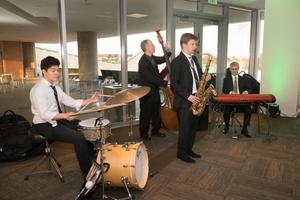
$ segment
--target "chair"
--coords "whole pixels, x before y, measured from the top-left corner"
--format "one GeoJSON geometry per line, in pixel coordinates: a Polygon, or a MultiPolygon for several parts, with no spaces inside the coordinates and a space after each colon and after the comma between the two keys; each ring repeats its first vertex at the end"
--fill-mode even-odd
{"type": "Polygon", "coordinates": [[[45,142],[45,154],[42,158],[33,168],[29,174],[25,176],[24,180],[28,180],[30,176],[34,174],[47,173],[56,173],[59,177],[61,182],[64,182],[64,179],[62,174],[59,168],[61,167],[61,164],[57,162],[57,161],[53,155],[52,155],[49,143],[47,139],[43,136],[35,132],[34,128],[31,128],[29,131],[29,135],[35,140],[42,141],[40,142],[45,142]],[[48,163],[48,170],[44,171],[36,171],[37,169],[44,161],[48,163]],[[55,168],[53,169],[55,170],[51,170],[51,167],[55,168]]]}
{"type": "Polygon", "coordinates": [[[239,113],[238,109],[236,108],[234,108],[230,115],[230,127],[232,127],[234,131],[234,135],[231,137],[234,139],[239,139],[237,129],[237,125],[240,128],[242,128],[242,124],[237,117],[236,114],[239,113]]]}

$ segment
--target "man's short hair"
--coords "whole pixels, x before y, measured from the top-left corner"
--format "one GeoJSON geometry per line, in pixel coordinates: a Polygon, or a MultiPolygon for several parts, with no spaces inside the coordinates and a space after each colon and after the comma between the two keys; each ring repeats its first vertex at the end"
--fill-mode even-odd
{"type": "Polygon", "coordinates": [[[58,66],[60,65],[60,61],[56,58],[51,56],[47,56],[47,57],[41,60],[41,64],[40,65],[42,71],[43,69],[47,71],[50,67],[54,66],[58,66]]]}
{"type": "Polygon", "coordinates": [[[141,48],[144,53],[147,49],[147,45],[149,41],[150,40],[146,39],[142,41],[140,45],[141,48]]]}
{"type": "Polygon", "coordinates": [[[237,62],[231,62],[230,64],[230,68],[231,67],[235,66],[239,68],[239,63],[237,62]]]}
{"type": "Polygon", "coordinates": [[[180,44],[182,48],[183,43],[186,44],[191,40],[196,40],[197,42],[198,38],[193,34],[189,33],[186,33],[182,34],[182,35],[180,39],[180,44]]]}

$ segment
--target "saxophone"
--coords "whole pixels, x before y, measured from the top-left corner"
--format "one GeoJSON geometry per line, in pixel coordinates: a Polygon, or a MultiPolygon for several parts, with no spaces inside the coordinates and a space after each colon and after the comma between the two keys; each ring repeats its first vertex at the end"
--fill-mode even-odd
{"type": "Polygon", "coordinates": [[[199,83],[199,86],[195,95],[195,96],[199,98],[200,100],[198,103],[194,104],[192,104],[191,108],[193,115],[199,116],[202,115],[206,105],[207,104],[210,97],[211,95],[216,96],[217,94],[217,93],[213,85],[211,83],[210,85],[205,91],[205,88],[207,83],[206,79],[206,75],[208,74],[209,67],[212,60],[212,55],[207,53],[203,53],[202,55],[205,55],[209,57],[208,60],[207,64],[206,64],[204,73],[203,74],[199,83]]]}

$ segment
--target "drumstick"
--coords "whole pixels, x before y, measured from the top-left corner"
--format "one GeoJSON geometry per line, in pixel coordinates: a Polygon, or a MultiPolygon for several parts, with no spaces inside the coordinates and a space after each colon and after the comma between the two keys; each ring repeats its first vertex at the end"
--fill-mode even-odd
{"type": "Polygon", "coordinates": [[[89,102],[81,108],[78,112],[80,112],[86,108],[91,102],[89,102]]]}
{"type": "MultiPolygon", "coordinates": [[[[97,94],[99,96],[109,97],[113,97],[113,95],[105,95],[98,92],[95,93],[91,95],[97,94]]],[[[89,103],[82,107],[78,112],[80,112],[86,108],[91,102],[89,102],[89,103]]]]}
{"type": "MultiPolygon", "coordinates": [[[[106,97],[114,97],[114,95],[106,95],[101,93],[97,91],[98,92],[96,92],[99,97],[101,96],[106,97]]],[[[94,94],[88,94],[91,96],[96,93],[92,93],[94,94]]]]}
{"type": "Polygon", "coordinates": [[[114,95],[109,95],[99,94],[99,96],[108,97],[114,97],[114,95]]]}

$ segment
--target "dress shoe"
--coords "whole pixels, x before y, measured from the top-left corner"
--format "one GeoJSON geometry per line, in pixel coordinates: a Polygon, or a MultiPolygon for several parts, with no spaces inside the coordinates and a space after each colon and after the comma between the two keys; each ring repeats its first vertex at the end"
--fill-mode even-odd
{"type": "Polygon", "coordinates": [[[225,126],[223,130],[223,134],[227,134],[229,130],[229,126],[225,126]]]}
{"type": "Polygon", "coordinates": [[[188,156],[181,156],[177,155],[177,158],[187,163],[195,163],[196,161],[188,156]]]}
{"type": "Polygon", "coordinates": [[[251,137],[248,133],[247,127],[246,129],[244,126],[241,132],[241,134],[248,138],[252,138],[251,137]]]}
{"type": "Polygon", "coordinates": [[[250,138],[252,138],[250,137],[252,136],[247,133],[242,133],[245,137],[250,138]]]}
{"type": "Polygon", "coordinates": [[[152,133],[152,136],[161,137],[166,137],[166,134],[158,132],[159,133],[152,133]]]}
{"type": "Polygon", "coordinates": [[[192,151],[188,153],[189,156],[193,158],[201,158],[201,155],[196,153],[192,151]]]}
{"type": "Polygon", "coordinates": [[[151,140],[151,137],[148,135],[144,135],[140,137],[142,140],[151,140]]]}

